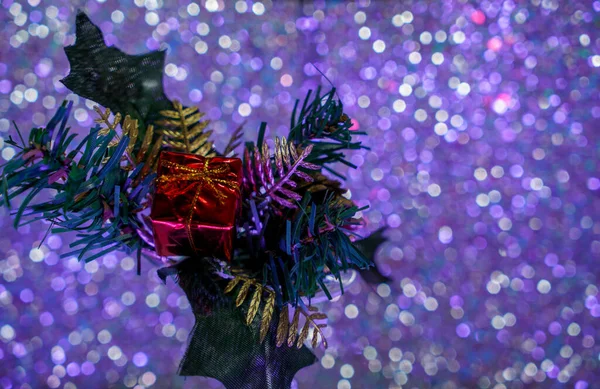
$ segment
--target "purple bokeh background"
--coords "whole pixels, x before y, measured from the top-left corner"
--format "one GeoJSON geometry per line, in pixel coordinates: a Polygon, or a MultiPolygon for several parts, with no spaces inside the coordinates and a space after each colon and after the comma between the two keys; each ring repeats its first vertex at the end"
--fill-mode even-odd
{"type": "MultiPolygon", "coordinates": [[[[93,124],[93,104],[70,93],[59,81],[69,72],[63,46],[73,44],[75,11],[80,7],[101,27],[108,42],[132,54],[160,48],[168,49],[165,82],[168,96],[200,107],[211,120],[217,146],[223,146],[236,125],[247,119],[246,140],[254,140],[260,121],[269,122],[269,136],[285,135],[294,100],[319,85],[329,86],[317,68],[331,80],[357,128],[370,132],[364,141],[372,150],[353,153],[351,159],[360,169],[346,172],[353,199],[360,205],[367,205],[365,235],[387,223],[389,239],[376,259],[393,283],[371,287],[358,280],[340,300],[319,306],[329,316],[328,350],[315,350],[321,361],[296,375],[296,388],[447,388],[600,387],[600,304],[598,295],[600,250],[599,94],[600,42],[600,2],[591,0],[471,1],[381,1],[335,2],[225,1],[142,0],[128,1],[0,1],[0,150],[3,161],[16,153],[3,140],[15,135],[12,119],[26,135],[33,126],[44,126],[64,98],[75,102],[71,125],[83,134],[93,124]]],[[[182,292],[171,282],[163,286],[148,263],[136,277],[133,260],[118,253],[85,265],[74,259],[58,259],[70,244],[70,235],[51,235],[38,247],[49,225],[37,222],[14,231],[8,210],[1,209],[0,252],[0,388],[220,388],[218,381],[194,377],[185,380],[175,374],[194,318],[182,292]]]]}

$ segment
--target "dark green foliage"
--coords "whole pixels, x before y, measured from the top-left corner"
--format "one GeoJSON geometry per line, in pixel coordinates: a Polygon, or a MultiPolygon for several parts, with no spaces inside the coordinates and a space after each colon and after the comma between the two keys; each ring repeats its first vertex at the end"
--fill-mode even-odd
{"type": "Polygon", "coordinates": [[[340,177],[330,165],[338,161],[354,168],[345,158],[345,151],[365,148],[352,137],[363,133],[350,130],[352,123],[344,112],[342,103],[336,99],[335,88],[321,96],[320,87],[314,95],[309,91],[299,111],[299,100],[295,104],[288,141],[290,149],[297,147],[310,169],[300,169],[301,176],[286,184],[288,193],[284,202],[277,198],[269,200],[269,196],[281,178],[281,154],[284,150],[276,138],[275,154],[269,158],[268,149],[263,149],[266,124],[261,125],[256,146],[252,143],[247,143],[244,161],[246,195],[241,223],[243,233],[240,237],[237,264],[261,279],[276,291],[278,304],[286,303],[299,304],[301,296],[311,297],[321,289],[330,297],[324,281],[329,274],[341,280],[341,273],[352,268],[366,269],[373,265],[373,256],[365,256],[350,239],[353,229],[360,220],[353,218],[360,209],[341,195],[345,192],[338,181],[328,179],[320,173],[322,168],[340,177]]]}
{"type": "MultiPolygon", "coordinates": [[[[254,270],[257,277],[262,277],[264,283],[273,287],[277,295],[278,304],[286,303],[297,304],[301,296],[311,297],[321,289],[329,296],[324,280],[329,274],[339,279],[342,272],[351,269],[366,269],[373,265],[373,258],[362,253],[350,237],[361,220],[353,218],[357,212],[362,210],[350,202],[329,192],[321,199],[314,198],[310,192],[306,192],[295,210],[290,210],[282,217],[268,211],[259,212],[254,203],[250,201],[250,213],[254,215],[244,218],[246,231],[238,247],[244,247],[248,250],[239,250],[235,260],[248,271],[254,270]],[[263,262],[263,269],[255,267],[263,262]],[[259,220],[256,225],[248,220],[259,220]]],[[[343,291],[343,286],[340,280],[340,286],[343,291]]]]}
{"type": "Polygon", "coordinates": [[[331,173],[339,177],[344,178],[327,164],[338,162],[357,168],[345,158],[344,151],[365,148],[360,142],[353,140],[353,136],[366,134],[363,132],[351,131],[352,121],[343,111],[343,104],[335,98],[336,91],[335,87],[321,96],[320,86],[316,91],[311,102],[312,90],[308,92],[298,113],[298,107],[301,100],[296,100],[292,115],[290,132],[288,138],[299,146],[306,147],[310,144],[314,146],[307,161],[321,166],[331,173]]]}
{"type": "Polygon", "coordinates": [[[351,231],[359,224],[359,219],[353,218],[360,209],[354,205],[336,199],[333,194],[328,195],[322,203],[313,202],[310,193],[306,193],[294,218],[286,223],[286,236],[279,241],[282,248],[292,259],[289,268],[290,280],[294,286],[294,295],[288,296],[290,300],[297,301],[300,296],[313,296],[321,288],[329,297],[329,293],[323,282],[328,273],[340,279],[340,286],[343,292],[343,287],[340,277],[341,273],[352,268],[368,268],[371,264],[371,260],[363,255],[355,246],[350,239],[351,231]]]}
{"type": "MultiPolygon", "coordinates": [[[[31,130],[29,142],[15,157],[4,166],[2,177],[3,192],[0,203],[10,206],[9,201],[19,195],[25,195],[15,214],[15,227],[37,220],[47,220],[51,222],[53,232],[77,231],[77,239],[69,245],[74,250],[63,256],[75,255],[88,261],[118,249],[131,250],[141,250],[143,242],[135,231],[142,228],[136,214],[143,209],[149,192],[152,188],[153,173],[141,178],[143,163],[133,166],[122,166],[124,152],[129,144],[129,137],[123,136],[118,143],[110,144],[116,137],[115,130],[110,130],[104,135],[99,134],[100,128],[96,127],[74,148],[70,150],[75,135],[69,133],[69,128],[65,126],[73,103],[64,102],[46,128],[35,128],[31,130]],[[48,188],[47,201],[33,203],[34,199],[48,188]]],[[[7,143],[20,147],[11,139],[7,143]]]]}

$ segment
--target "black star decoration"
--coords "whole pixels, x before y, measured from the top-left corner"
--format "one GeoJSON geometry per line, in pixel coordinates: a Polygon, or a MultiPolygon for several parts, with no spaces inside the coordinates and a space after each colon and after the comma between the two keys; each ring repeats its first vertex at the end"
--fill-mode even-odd
{"type": "Polygon", "coordinates": [[[65,51],[71,67],[70,73],[61,81],[65,86],[80,96],[92,100],[116,113],[121,113],[123,117],[129,115],[140,120],[147,125],[157,119],[159,110],[170,109],[171,104],[164,93],[162,80],[165,57],[165,51],[156,51],[138,55],[129,55],[115,47],[106,46],[101,30],[95,25],[91,21],[85,13],[79,11],[76,18],[76,41],[74,45],[66,47],[65,51]]]}

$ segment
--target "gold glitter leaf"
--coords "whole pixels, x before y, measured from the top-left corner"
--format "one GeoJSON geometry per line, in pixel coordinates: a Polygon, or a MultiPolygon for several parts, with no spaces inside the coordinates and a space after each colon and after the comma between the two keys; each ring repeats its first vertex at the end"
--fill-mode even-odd
{"type": "Polygon", "coordinates": [[[276,346],[281,347],[284,343],[288,336],[289,313],[287,305],[284,305],[280,313],[278,328],[277,327],[276,346]]]}
{"type": "Polygon", "coordinates": [[[316,313],[309,315],[309,319],[314,320],[322,320],[327,318],[327,315],[323,313],[316,313]]]}
{"type": "MultiPolygon", "coordinates": [[[[149,125],[146,130],[146,132],[143,140],[139,150],[138,151],[136,158],[139,162],[139,160],[143,160],[144,157],[148,151],[152,142],[153,137],[154,133],[154,129],[152,125],[149,125]]],[[[157,142],[159,145],[163,142],[157,142]]]]}
{"type": "Polygon", "coordinates": [[[228,284],[225,289],[224,292],[226,294],[231,292],[238,284],[242,279],[243,278],[238,277],[234,277],[228,284]]]}
{"type": "MultiPolygon", "coordinates": [[[[327,342],[322,331],[328,324],[322,323],[318,323],[314,320],[321,320],[326,319],[326,315],[319,312],[317,308],[312,306],[307,308],[309,312],[306,312],[302,307],[297,307],[292,321],[287,332],[287,343],[290,348],[295,342],[297,348],[301,348],[303,344],[308,338],[311,326],[313,327],[312,338],[312,345],[314,349],[317,346],[320,335],[324,348],[327,348],[327,342]],[[304,316],[306,320],[300,333],[301,334],[297,334],[300,315],[304,316]]],[[[278,331],[278,339],[279,341],[280,329],[281,328],[287,327],[287,309],[285,318],[281,315],[278,331]],[[285,321],[286,323],[282,325],[282,321],[285,321]]],[[[283,339],[280,344],[278,341],[277,345],[279,348],[283,343],[283,339]]]]}
{"type": "Polygon", "coordinates": [[[273,315],[275,304],[275,293],[271,291],[265,302],[265,305],[263,311],[261,324],[260,329],[260,342],[263,342],[268,332],[270,323],[273,315]]]}
{"type": "Polygon", "coordinates": [[[245,282],[240,289],[238,293],[238,295],[235,302],[237,307],[241,306],[246,298],[248,294],[250,285],[251,285],[251,282],[245,282]]]}
{"type": "Polygon", "coordinates": [[[118,145],[123,137],[128,137],[128,143],[123,156],[123,161],[128,162],[120,166],[124,170],[133,170],[139,163],[144,163],[144,166],[132,184],[133,187],[137,186],[149,173],[155,170],[156,164],[162,141],[161,136],[151,149],[150,149],[154,136],[154,129],[152,125],[148,126],[137,154],[134,153],[140,132],[137,118],[133,119],[128,115],[122,120],[122,116],[118,113],[115,114],[112,123],[110,117],[111,112],[108,108],[103,112],[98,105],[93,107],[99,117],[94,121],[105,126],[98,133],[99,137],[108,135],[112,131],[116,132],[114,138],[109,142],[107,154],[102,162],[107,162],[110,158],[110,150],[118,145]],[[116,133],[120,122],[121,134],[116,133]]]}
{"type": "Polygon", "coordinates": [[[214,156],[213,143],[208,139],[213,131],[205,131],[210,121],[201,120],[204,115],[197,107],[190,107],[184,108],[180,102],[176,100],[172,102],[174,110],[164,110],[159,112],[164,118],[157,123],[161,126],[161,134],[164,136],[163,143],[167,146],[175,151],[190,153],[207,157],[214,156]]]}
{"type": "Polygon", "coordinates": [[[131,154],[135,146],[139,134],[138,123],[138,119],[132,119],[128,114],[124,120],[121,126],[122,130],[122,136],[129,136],[129,144],[126,150],[127,153],[131,154]]]}
{"type": "Polygon", "coordinates": [[[121,120],[121,113],[116,113],[114,117],[112,124],[109,117],[111,113],[109,108],[105,109],[104,114],[99,106],[94,106],[94,110],[98,113],[99,117],[93,121],[98,124],[103,124],[107,127],[100,129],[98,135],[107,135],[111,130],[115,130],[121,120]]]}
{"type": "Polygon", "coordinates": [[[307,320],[304,325],[299,335],[296,344],[296,346],[299,350],[301,348],[304,342],[308,337],[309,333],[310,322],[307,320]]]}
{"type": "Polygon", "coordinates": [[[288,334],[288,347],[292,347],[297,336],[298,327],[299,325],[300,309],[296,308],[293,318],[292,322],[290,324],[288,334]]]}
{"type": "Polygon", "coordinates": [[[162,135],[157,139],[150,150],[148,151],[149,145],[152,141],[153,137],[153,126],[149,125],[146,130],[146,135],[136,159],[139,162],[144,162],[144,165],[136,182],[135,186],[145,178],[149,173],[156,171],[158,162],[158,158],[160,151],[162,147],[162,135]],[[147,141],[148,145],[145,146],[147,141]]]}
{"type": "Polygon", "coordinates": [[[319,331],[318,327],[316,327],[313,329],[312,340],[312,347],[315,348],[317,347],[318,343],[318,339],[319,331]]]}
{"type": "Polygon", "coordinates": [[[263,292],[262,286],[256,284],[256,289],[251,300],[249,309],[248,310],[246,318],[246,324],[249,325],[252,323],[255,317],[258,312],[263,292]]]}
{"type": "MultiPolygon", "coordinates": [[[[235,301],[237,307],[241,306],[250,294],[250,288],[255,288],[254,292],[250,301],[248,310],[246,314],[245,321],[246,325],[251,325],[261,309],[261,303],[263,303],[262,314],[260,329],[260,342],[263,342],[269,330],[275,309],[275,292],[271,289],[263,286],[254,279],[239,275],[230,280],[224,291],[226,293],[231,293],[237,286],[242,284],[235,301]],[[262,297],[265,293],[265,298],[262,297]]],[[[282,322],[280,319],[277,336],[277,342],[283,343],[287,337],[288,332],[287,329],[288,320],[287,313],[287,306],[284,306],[281,317],[286,317],[282,322]]]]}

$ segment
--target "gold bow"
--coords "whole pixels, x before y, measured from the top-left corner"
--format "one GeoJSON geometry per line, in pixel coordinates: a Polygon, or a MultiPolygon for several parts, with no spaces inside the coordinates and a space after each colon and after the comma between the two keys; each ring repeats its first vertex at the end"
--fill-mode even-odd
{"type": "Polygon", "coordinates": [[[170,183],[180,181],[191,181],[196,182],[196,189],[185,225],[189,241],[194,251],[197,251],[191,232],[192,220],[200,194],[206,188],[212,191],[219,204],[222,205],[224,200],[227,196],[219,191],[216,185],[220,184],[230,189],[240,192],[240,187],[238,182],[229,180],[222,178],[224,174],[228,174],[229,168],[225,165],[215,166],[208,167],[212,158],[206,158],[201,169],[193,168],[173,162],[165,160],[161,160],[161,166],[171,170],[171,174],[159,176],[157,180],[159,186],[170,183]]]}

